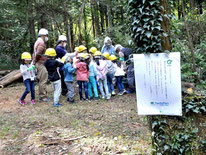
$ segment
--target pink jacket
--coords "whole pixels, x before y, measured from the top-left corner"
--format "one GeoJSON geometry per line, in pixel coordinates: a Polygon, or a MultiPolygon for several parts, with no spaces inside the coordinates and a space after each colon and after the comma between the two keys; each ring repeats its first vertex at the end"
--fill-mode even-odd
{"type": "Polygon", "coordinates": [[[98,82],[99,80],[100,79],[105,79],[106,77],[107,72],[108,74],[108,69],[107,62],[103,60],[100,60],[100,64],[99,67],[96,63],[96,68],[98,72],[97,79],[98,82]]]}
{"type": "Polygon", "coordinates": [[[87,70],[87,64],[84,62],[78,62],[76,65],[76,80],[79,81],[88,81],[89,79],[89,70],[87,70]]]}

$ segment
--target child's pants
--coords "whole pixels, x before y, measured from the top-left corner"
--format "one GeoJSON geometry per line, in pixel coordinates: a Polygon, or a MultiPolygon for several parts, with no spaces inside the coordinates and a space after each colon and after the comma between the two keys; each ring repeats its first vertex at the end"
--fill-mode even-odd
{"type": "Polygon", "coordinates": [[[25,87],[26,87],[25,91],[20,99],[20,100],[24,100],[27,94],[31,91],[31,100],[34,100],[35,98],[35,85],[34,81],[30,81],[30,79],[28,79],[24,81],[25,87]]]}
{"type": "Polygon", "coordinates": [[[88,98],[88,82],[86,81],[77,81],[77,83],[79,86],[79,90],[80,100],[84,99],[83,98],[82,91],[82,84],[84,86],[85,96],[87,100],[88,98]]]}
{"type": "Polygon", "coordinates": [[[67,94],[68,99],[71,101],[74,99],[74,93],[75,95],[74,89],[73,82],[71,82],[65,81],[65,85],[66,83],[68,93],[67,94]]]}
{"type": "Polygon", "coordinates": [[[109,94],[107,82],[107,78],[103,79],[99,79],[98,83],[99,81],[100,90],[102,98],[104,98],[105,96],[105,94],[106,92],[106,97],[110,97],[109,96],[109,94]],[[104,85],[105,92],[105,93],[104,93],[103,87],[104,85]]]}
{"type": "Polygon", "coordinates": [[[113,76],[115,75],[111,74],[107,74],[107,82],[109,93],[112,93],[114,90],[113,80],[112,82],[113,79],[113,76]]]}
{"type": "Polygon", "coordinates": [[[59,98],[61,94],[61,80],[57,80],[57,81],[52,82],[54,89],[54,100],[53,104],[58,104],[59,102],[59,98]]]}
{"type": "Polygon", "coordinates": [[[116,76],[117,85],[119,92],[122,92],[125,88],[122,82],[123,76],[116,76]]]}
{"type": "Polygon", "coordinates": [[[92,98],[93,96],[92,89],[93,87],[94,95],[97,99],[98,95],[97,86],[96,81],[94,76],[89,76],[89,82],[88,87],[89,97],[92,98]]]}

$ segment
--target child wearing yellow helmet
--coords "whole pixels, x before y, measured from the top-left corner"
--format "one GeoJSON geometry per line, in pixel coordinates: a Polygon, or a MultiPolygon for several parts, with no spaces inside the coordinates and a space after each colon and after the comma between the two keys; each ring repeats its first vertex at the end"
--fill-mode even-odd
{"type": "Polygon", "coordinates": [[[88,94],[88,89],[89,73],[89,67],[87,63],[85,62],[86,58],[86,55],[83,53],[79,53],[78,55],[79,59],[80,60],[76,62],[76,77],[77,83],[79,87],[79,92],[80,100],[81,102],[85,100],[83,97],[82,88],[83,86],[84,88],[84,89],[86,101],[89,101],[88,94]]]}
{"type": "Polygon", "coordinates": [[[115,55],[111,55],[110,58],[110,59],[114,64],[115,71],[114,75],[116,79],[117,83],[117,86],[119,91],[118,95],[124,95],[122,94],[126,93],[126,91],[124,85],[122,81],[124,76],[125,76],[124,68],[122,64],[120,64],[122,63],[118,61],[116,56],[115,55]]]}
{"type": "Polygon", "coordinates": [[[24,82],[26,89],[22,96],[21,97],[18,101],[21,105],[23,105],[27,104],[24,100],[29,92],[31,92],[31,104],[35,104],[35,84],[34,79],[35,81],[35,75],[34,71],[35,67],[36,66],[28,64],[31,62],[31,54],[27,52],[23,52],[25,53],[22,53],[21,57],[22,63],[20,66],[20,70],[22,74],[24,82]]]}
{"type": "Polygon", "coordinates": [[[109,53],[107,52],[105,52],[101,55],[103,55],[103,61],[104,59],[107,63],[108,68],[107,79],[108,89],[110,94],[111,95],[109,96],[114,95],[116,94],[114,89],[113,80],[114,75],[115,71],[113,62],[109,59],[110,57],[109,53]]]}
{"type": "Polygon", "coordinates": [[[97,82],[99,83],[99,87],[101,94],[102,99],[110,99],[111,96],[110,96],[107,83],[107,79],[106,75],[108,72],[108,68],[107,63],[106,61],[101,59],[101,53],[102,52],[98,51],[94,53],[95,63],[96,61],[95,65],[98,72],[97,77],[97,82]],[[103,88],[104,86],[104,90],[103,88]]]}
{"type": "Polygon", "coordinates": [[[55,59],[56,53],[55,49],[51,48],[48,48],[45,53],[45,54],[48,58],[45,62],[44,64],[48,72],[48,78],[51,82],[54,88],[54,94],[53,105],[54,107],[58,107],[62,105],[62,104],[59,103],[59,98],[61,94],[61,77],[59,71],[59,67],[63,67],[63,62],[60,62],[55,59]]]}

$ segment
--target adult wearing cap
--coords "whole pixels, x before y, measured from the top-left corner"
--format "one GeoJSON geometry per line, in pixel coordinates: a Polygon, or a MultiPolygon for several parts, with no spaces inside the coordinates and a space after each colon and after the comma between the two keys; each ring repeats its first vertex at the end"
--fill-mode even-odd
{"type": "Polygon", "coordinates": [[[131,54],[132,56],[133,52],[131,49],[127,48],[124,47],[119,44],[118,43],[115,47],[115,50],[117,54],[118,54],[122,65],[123,65],[124,69],[126,69],[126,61],[128,61],[128,60],[131,54]]]}
{"type": "Polygon", "coordinates": [[[101,51],[102,55],[104,52],[107,52],[111,55],[115,55],[116,54],[115,49],[116,48],[112,45],[112,41],[111,38],[107,37],[105,37],[104,42],[104,44],[101,51]]]}
{"type": "Polygon", "coordinates": [[[41,29],[40,29],[38,34],[38,38],[34,45],[33,59],[33,63],[36,67],[37,71],[37,78],[39,81],[39,100],[41,101],[45,101],[45,102],[49,101],[47,94],[46,83],[48,79],[48,74],[47,70],[44,65],[44,63],[46,59],[45,53],[46,49],[46,44],[45,44],[48,40],[48,30],[43,28],[41,29]]]}
{"type": "MultiPolygon", "coordinates": [[[[76,53],[77,52],[72,53],[68,53],[66,49],[67,43],[67,39],[65,35],[60,35],[57,42],[56,48],[55,48],[57,56],[56,54],[56,58],[59,59],[59,58],[62,59],[62,57],[66,56],[71,58],[75,57],[76,53]]],[[[62,90],[61,94],[64,95],[66,95],[68,90],[67,91],[67,87],[64,81],[64,74],[62,68],[62,66],[59,70],[61,77],[61,82],[62,90]]]]}
{"type": "Polygon", "coordinates": [[[134,53],[133,52],[131,49],[127,48],[124,47],[119,44],[118,43],[115,47],[115,51],[117,52],[118,55],[119,53],[120,61],[127,61],[128,60],[130,55],[134,53]]]}

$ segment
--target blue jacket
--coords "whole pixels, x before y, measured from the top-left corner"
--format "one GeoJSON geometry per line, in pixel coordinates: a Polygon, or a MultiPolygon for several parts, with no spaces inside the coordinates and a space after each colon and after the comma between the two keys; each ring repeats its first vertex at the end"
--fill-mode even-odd
{"type": "Polygon", "coordinates": [[[96,76],[98,73],[93,61],[91,61],[89,65],[89,76],[96,76]]]}
{"type": "Polygon", "coordinates": [[[66,63],[63,67],[62,69],[64,73],[64,81],[71,82],[73,82],[74,78],[73,77],[73,73],[76,69],[72,67],[73,66],[69,63],[66,63]]]}
{"type": "Polygon", "coordinates": [[[57,45],[55,49],[56,51],[56,55],[57,53],[56,58],[62,58],[67,52],[65,48],[59,45],[57,45]]]}
{"type": "Polygon", "coordinates": [[[108,46],[104,44],[104,46],[103,46],[101,51],[102,55],[104,52],[107,52],[111,55],[115,55],[116,53],[115,47],[113,45],[109,46],[108,46]]]}

